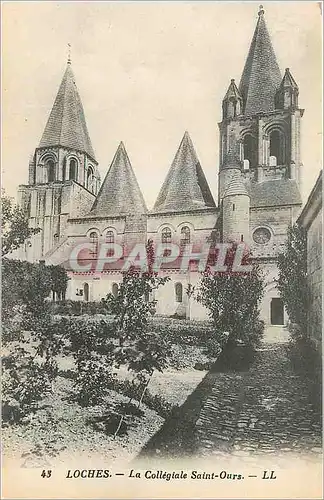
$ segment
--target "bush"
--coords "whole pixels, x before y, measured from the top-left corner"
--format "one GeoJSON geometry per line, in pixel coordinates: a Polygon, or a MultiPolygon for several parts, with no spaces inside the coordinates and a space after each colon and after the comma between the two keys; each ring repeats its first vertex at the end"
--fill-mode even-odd
{"type": "Polygon", "coordinates": [[[50,305],[51,311],[53,314],[60,315],[72,316],[91,315],[100,314],[105,315],[109,314],[110,310],[106,302],[100,301],[85,302],[81,301],[65,300],[67,301],[62,301],[52,302],[50,305]]]}
{"type": "MultiPolygon", "coordinates": [[[[175,406],[174,406],[168,402],[162,397],[158,395],[152,395],[148,389],[146,389],[143,396],[142,401],[147,407],[158,413],[161,417],[165,419],[169,417],[174,410],[175,406]]],[[[137,384],[133,382],[127,381],[121,381],[115,380],[111,388],[117,392],[124,395],[128,397],[132,400],[140,401],[145,388],[145,384],[137,384]]]]}
{"type": "Polygon", "coordinates": [[[23,348],[16,346],[9,355],[4,357],[2,361],[3,370],[2,375],[2,411],[3,421],[9,423],[16,423],[20,422],[22,418],[31,412],[35,411],[38,407],[37,403],[51,390],[51,376],[46,363],[35,360],[35,356],[30,354],[23,348]]]}
{"type": "Polygon", "coordinates": [[[234,246],[227,253],[225,264],[228,271],[212,273],[209,269],[203,273],[198,292],[197,300],[207,308],[214,325],[216,339],[222,346],[224,333],[228,332],[227,346],[231,345],[235,346],[237,342],[242,342],[252,346],[257,344],[263,331],[262,324],[259,319],[259,304],[263,295],[264,289],[264,282],[263,275],[259,266],[251,261],[251,255],[247,252],[243,253],[242,258],[243,263],[250,266],[250,270],[245,272],[236,272],[233,268],[235,253],[239,249],[234,246]]]}
{"type": "Polygon", "coordinates": [[[290,320],[300,326],[300,332],[307,337],[308,324],[307,323],[307,312],[309,308],[309,288],[307,280],[307,239],[305,229],[296,224],[288,229],[288,236],[285,251],[278,256],[278,262],[279,276],[277,282],[280,295],[286,307],[290,320]]]}
{"type": "Polygon", "coordinates": [[[114,375],[112,373],[112,365],[111,360],[96,354],[92,353],[91,359],[85,360],[77,360],[77,376],[75,382],[78,390],[77,395],[77,400],[81,406],[92,406],[101,403],[106,395],[108,390],[113,384],[114,375]]]}

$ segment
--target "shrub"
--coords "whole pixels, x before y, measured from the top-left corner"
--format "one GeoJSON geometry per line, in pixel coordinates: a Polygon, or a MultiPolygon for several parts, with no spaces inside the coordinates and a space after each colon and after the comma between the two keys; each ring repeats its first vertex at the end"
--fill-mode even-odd
{"type": "Polygon", "coordinates": [[[71,300],[62,301],[52,302],[50,306],[53,314],[71,316],[90,315],[94,315],[99,314],[106,315],[110,312],[107,304],[103,301],[96,302],[96,301],[91,302],[75,301],[71,300]]]}
{"type": "Polygon", "coordinates": [[[2,380],[2,413],[4,422],[11,423],[19,423],[23,417],[37,409],[37,403],[51,390],[51,376],[48,371],[48,365],[35,360],[35,355],[31,355],[23,347],[15,346],[11,353],[3,358],[2,363],[3,367],[2,380]]]}
{"type": "Polygon", "coordinates": [[[145,383],[136,383],[128,381],[121,381],[115,380],[112,386],[114,390],[130,398],[130,401],[135,400],[139,402],[141,401],[149,408],[153,410],[165,419],[169,417],[175,407],[164,399],[164,398],[158,395],[152,395],[148,389],[145,389],[145,383]]]}
{"type": "Polygon", "coordinates": [[[279,276],[277,282],[279,291],[288,313],[290,320],[299,326],[303,336],[307,336],[308,327],[307,322],[307,315],[309,299],[309,289],[307,281],[307,243],[305,230],[297,224],[288,229],[288,236],[285,251],[278,256],[278,260],[279,276]]]}
{"type": "Polygon", "coordinates": [[[239,273],[232,270],[235,246],[233,249],[228,251],[227,257],[225,263],[228,269],[226,272],[218,272],[213,274],[208,270],[203,273],[198,292],[197,299],[200,302],[209,310],[209,314],[214,324],[216,338],[222,345],[224,332],[228,332],[227,345],[235,345],[236,341],[241,341],[250,345],[256,344],[262,333],[262,324],[259,320],[259,303],[263,295],[264,287],[264,282],[262,273],[258,265],[251,262],[250,254],[246,253],[243,257],[245,264],[250,264],[252,268],[250,272],[239,273]]]}
{"type": "Polygon", "coordinates": [[[99,355],[92,353],[91,358],[89,359],[77,359],[77,376],[75,382],[78,390],[77,395],[77,400],[81,406],[90,406],[98,404],[102,402],[108,390],[112,385],[114,376],[112,373],[112,365],[111,360],[99,355]]]}

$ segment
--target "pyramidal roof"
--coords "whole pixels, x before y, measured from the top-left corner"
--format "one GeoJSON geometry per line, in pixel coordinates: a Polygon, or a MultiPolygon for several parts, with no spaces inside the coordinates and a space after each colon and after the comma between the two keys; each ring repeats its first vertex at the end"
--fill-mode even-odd
{"type": "Polygon", "coordinates": [[[86,123],[83,107],[75,82],[75,78],[69,61],[50,114],[40,142],[39,147],[57,146],[57,145],[74,149],[85,152],[95,160],[95,155],[92,146],[86,123]]]}
{"type": "Polygon", "coordinates": [[[231,81],[227,91],[224,97],[224,101],[225,100],[232,98],[241,99],[242,97],[235,82],[235,79],[231,79],[231,81]]]}
{"type": "Polygon", "coordinates": [[[275,109],[275,95],[281,83],[281,75],[264,18],[264,11],[261,5],[258,15],[259,15],[257,23],[241,79],[239,89],[244,101],[244,115],[251,115],[260,112],[268,112],[275,109]]]}
{"type": "Polygon", "coordinates": [[[295,89],[298,89],[298,86],[291,73],[289,68],[287,68],[286,67],[285,72],[283,79],[282,79],[280,87],[287,88],[287,87],[291,87],[295,89]]]}
{"type": "Polygon", "coordinates": [[[188,132],[185,132],[170,169],[160,191],[152,212],[185,211],[196,209],[212,208],[216,206],[205,176],[196,154],[195,150],[188,132]]]}
{"type": "Polygon", "coordinates": [[[110,167],[108,171],[91,210],[89,215],[104,216],[110,216],[130,214],[143,214],[147,212],[145,202],[129,159],[123,142],[121,142],[118,147],[110,167]]]}

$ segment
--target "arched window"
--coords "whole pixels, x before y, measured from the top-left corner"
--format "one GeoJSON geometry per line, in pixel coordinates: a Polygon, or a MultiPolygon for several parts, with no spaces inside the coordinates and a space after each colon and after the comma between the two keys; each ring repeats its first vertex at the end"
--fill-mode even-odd
{"type": "Polygon", "coordinates": [[[181,303],[183,299],[183,287],[181,283],[176,283],[175,286],[175,290],[176,302],[177,302],[181,303]]]}
{"type": "Polygon", "coordinates": [[[66,179],[66,158],[64,158],[63,161],[62,176],[62,181],[64,182],[66,179]]]}
{"type": "Polygon", "coordinates": [[[87,184],[86,186],[89,191],[93,191],[93,171],[91,167],[89,167],[87,173],[87,184]]]}
{"type": "Polygon", "coordinates": [[[184,246],[190,243],[190,229],[188,226],[184,226],[181,228],[180,237],[180,245],[183,246],[184,246]]]}
{"type": "Polygon", "coordinates": [[[255,166],[256,164],[256,140],[251,134],[247,134],[244,136],[243,143],[243,156],[244,156],[243,160],[248,160],[249,164],[249,166],[255,166]]]}
{"type": "Polygon", "coordinates": [[[112,295],[116,298],[118,294],[118,285],[117,283],[113,283],[112,286],[112,295]]]}
{"type": "Polygon", "coordinates": [[[55,181],[55,165],[53,160],[52,159],[48,159],[46,163],[47,169],[47,174],[48,182],[52,182],[55,181]]]}
{"type": "Polygon", "coordinates": [[[77,164],[76,160],[72,158],[70,161],[69,168],[69,179],[73,180],[77,180],[77,164]]]}
{"type": "Polygon", "coordinates": [[[56,244],[57,243],[59,239],[59,236],[56,232],[54,235],[54,243],[56,244]]]}
{"type": "Polygon", "coordinates": [[[163,228],[162,233],[162,243],[171,243],[171,229],[166,227],[167,228],[163,228]]]}
{"type": "Polygon", "coordinates": [[[115,242],[115,238],[114,233],[112,230],[108,230],[106,233],[106,243],[110,243],[111,244],[115,242]]]}
{"type": "Polygon", "coordinates": [[[84,283],[83,290],[84,299],[87,303],[89,300],[89,285],[88,283],[84,283]]]}
{"type": "Polygon", "coordinates": [[[90,253],[95,256],[97,255],[98,251],[98,236],[97,232],[94,231],[90,233],[90,240],[91,246],[92,248],[90,253]]]}
{"type": "Polygon", "coordinates": [[[285,152],[284,135],[281,131],[277,130],[273,130],[270,134],[270,157],[275,158],[276,158],[276,162],[275,160],[270,160],[276,165],[283,165],[284,163],[285,152]]]}

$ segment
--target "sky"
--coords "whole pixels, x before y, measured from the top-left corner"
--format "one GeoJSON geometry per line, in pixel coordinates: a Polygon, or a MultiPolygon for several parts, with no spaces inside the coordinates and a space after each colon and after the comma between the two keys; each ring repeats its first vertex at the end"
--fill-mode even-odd
{"type": "MultiPolygon", "coordinates": [[[[218,123],[221,119],[222,100],[232,77],[239,82],[257,20],[258,2],[17,2],[2,2],[2,184],[8,194],[15,197],[18,184],[28,183],[28,160],[38,145],[66,66],[69,42],[71,47],[72,66],[84,108],[88,127],[102,179],[107,171],[120,141],[124,143],[148,207],[152,207],[184,133],[188,130],[216,201],[219,145],[218,123]]],[[[299,86],[299,105],[306,110],[302,122],[302,197],[305,202],[322,166],[322,57],[321,4],[314,2],[272,2],[264,2],[265,17],[281,72],[288,66],[299,86]]]]}

